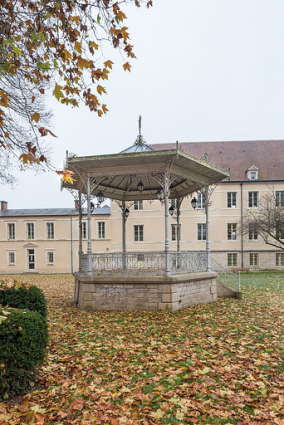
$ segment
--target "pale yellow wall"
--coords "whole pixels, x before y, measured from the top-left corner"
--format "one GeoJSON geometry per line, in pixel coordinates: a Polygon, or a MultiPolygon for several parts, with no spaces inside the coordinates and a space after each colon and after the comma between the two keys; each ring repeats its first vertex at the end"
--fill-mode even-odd
{"type": "MultiPolygon", "coordinates": [[[[29,244],[35,245],[36,257],[36,271],[45,272],[71,272],[71,256],[70,217],[44,217],[13,218],[0,217],[0,272],[27,272],[26,250],[29,244]],[[16,241],[7,241],[7,223],[16,223],[16,241]],[[47,240],[46,228],[46,222],[55,222],[55,240],[47,240]],[[33,222],[35,226],[35,240],[27,240],[26,227],[27,222],[33,222]],[[55,251],[55,265],[46,265],[46,253],[49,249],[55,251]],[[14,251],[16,255],[16,264],[12,266],[7,265],[7,251],[14,251]]],[[[227,253],[237,253],[237,266],[241,267],[241,236],[237,231],[237,240],[227,240],[227,223],[237,223],[237,229],[240,225],[241,211],[241,188],[239,183],[222,183],[217,186],[211,198],[210,213],[210,246],[212,254],[212,258],[217,260],[221,265],[227,267],[227,253]],[[227,208],[227,192],[233,192],[237,192],[237,203],[236,208],[227,208]]],[[[129,218],[126,223],[127,251],[157,251],[164,250],[165,229],[164,218],[164,208],[158,200],[153,202],[144,201],[142,210],[135,210],[131,206],[129,218]],[[134,225],[144,225],[144,240],[140,242],[134,242],[134,225]]],[[[111,215],[92,216],[92,252],[122,252],[122,222],[121,211],[117,203],[111,202],[111,215]],[[98,221],[106,221],[106,236],[103,240],[98,238],[98,221]]],[[[206,251],[206,241],[197,241],[197,224],[206,222],[205,214],[203,209],[192,210],[190,196],[183,201],[181,208],[181,237],[180,246],[183,251],[206,251]]],[[[265,244],[261,239],[251,240],[244,236],[243,253],[244,267],[249,267],[249,253],[255,252],[259,254],[259,268],[276,268],[275,258],[277,250],[265,244]]],[[[258,191],[260,197],[274,190],[284,190],[283,183],[268,184],[260,182],[243,183],[243,200],[244,214],[248,207],[248,191],[258,191]]],[[[73,241],[73,269],[78,270],[79,227],[78,222],[78,217],[72,217],[73,241]]],[[[170,250],[176,250],[177,242],[171,240],[171,224],[176,224],[175,220],[170,216],[169,221],[170,250]]],[[[83,240],[83,251],[87,252],[87,240],[83,240]]],[[[83,217],[83,221],[87,221],[87,217],[83,217]]]]}
{"type": "MultiPolygon", "coordinates": [[[[241,216],[241,187],[239,183],[222,183],[216,187],[211,197],[210,213],[210,246],[213,256],[222,266],[227,267],[227,253],[237,253],[237,266],[241,267],[241,236],[239,232],[241,216]],[[237,223],[237,240],[227,240],[227,223],[237,223]],[[227,192],[237,192],[236,199],[236,208],[227,208],[227,192]]],[[[163,250],[165,237],[164,220],[164,208],[159,201],[150,202],[144,201],[144,209],[136,211],[131,206],[126,228],[127,250],[163,250]],[[133,224],[144,224],[144,242],[134,242],[133,224]]],[[[206,217],[203,209],[192,210],[190,196],[182,202],[180,219],[181,225],[181,250],[188,251],[206,251],[206,241],[197,241],[197,223],[206,223],[206,217]]],[[[259,268],[276,268],[275,254],[277,250],[265,244],[261,239],[249,241],[248,236],[244,236],[243,245],[243,266],[253,268],[249,264],[249,252],[259,252],[259,268]]],[[[248,191],[258,191],[260,197],[274,190],[284,190],[283,183],[268,184],[261,182],[244,182],[243,187],[243,211],[248,210],[248,191]]],[[[112,203],[112,209],[111,220],[113,225],[112,242],[112,250],[117,251],[121,249],[122,226],[121,221],[121,212],[116,203],[112,203]]],[[[169,220],[170,250],[176,250],[176,241],[171,241],[171,225],[177,222],[170,216],[169,220]]]]}
{"type": "MultiPolygon", "coordinates": [[[[78,259],[79,239],[79,221],[78,217],[74,217],[56,216],[35,216],[26,218],[2,217],[0,220],[0,272],[11,273],[33,272],[28,268],[27,255],[27,249],[34,249],[35,253],[35,268],[34,272],[42,272],[48,273],[61,272],[63,273],[72,271],[71,250],[71,226],[72,224],[73,242],[73,271],[77,270],[79,263],[78,259]],[[15,240],[7,240],[7,223],[15,223],[16,229],[15,236],[15,240]],[[54,239],[48,240],[47,237],[46,224],[54,222],[54,239]],[[29,240],[27,236],[27,223],[34,223],[34,240],[29,240]],[[8,265],[8,252],[15,252],[15,265],[8,265]],[[47,251],[54,251],[54,264],[47,264],[47,251]]],[[[93,252],[106,252],[110,251],[111,225],[108,215],[101,216],[93,216],[91,221],[92,225],[92,248],[93,252]],[[98,239],[97,224],[98,221],[105,221],[106,235],[105,239],[98,239]]],[[[83,250],[87,252],[87,241],[83,240],[83,250]]]]}

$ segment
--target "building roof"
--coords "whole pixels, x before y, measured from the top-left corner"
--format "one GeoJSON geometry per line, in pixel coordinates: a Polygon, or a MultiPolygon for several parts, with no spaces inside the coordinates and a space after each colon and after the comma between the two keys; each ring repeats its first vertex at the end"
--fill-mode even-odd
{"type": "MultiPolygon", "coordinates": [[[[48,208],[44,209],[8,209],[4,211],[0,211],[0,217],[15,217],[19,216],[23,217],[48,216],[78,216],[78,211],[74,208],[48,208]]],[[[93,212],[92,211],[92,216],[97,215],[110,215],[111,210],[109,206],[105,206],[100,208],[95,208],[93,212]]],[[[87,210],[83,208],[83,214],[85,215],[87,214],[87,210]]]]}
{"type": "MultiPolygon", "coordinates": [[[[283,165],[284,151],[284,140],[257,140],[253,141],[234,141],[212,142],[189,142],[179,143],[179,147],[185,152],[196,157],[201,158],[206,152],[211,163],[220,168],[230,168],[230,181],[248,181],[246,172],[250,167],[255,166],[259,169],[259,176],[258,180],[271,181],[284,180],[284,169],[283,165]]],[[[166,144],[151,144],[150,146],[156,150],[173,149],[175,145],[174,143],[168,143],[166,144]]]]}
{"type": "Polygon", "coordinates": [[[216,183],[230,176],[227,170],[223,170],[203,160],[199,159],[180,150],[177,145],[172,149],[159,151],[155,150],[107,155],[79,157],[73,156],[67,158],[66,168],[74,173],[74,183],[64,182],[63,187],[82,191],[82,193],[86,193],[88,176],[90,179],[90,190],[92,196],[97,196],[98,192],[102,192],[104,197],[121,201],[148,200],[152,200],[157,199],[157,193],[161,188],[165,178],[164,176],[166,172],[171,181],[170,194],[170,198],[177,198],[186,196],[207,185],[216,183]],[[139,191],[139,183],[143,184],[143,191],[139,191]]]}

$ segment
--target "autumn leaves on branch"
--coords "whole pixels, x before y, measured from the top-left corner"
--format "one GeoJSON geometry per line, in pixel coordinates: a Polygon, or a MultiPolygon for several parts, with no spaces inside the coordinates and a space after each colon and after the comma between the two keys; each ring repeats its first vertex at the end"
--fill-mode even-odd
{"type": "MultiPolygon", "coordinates": [[[[128,1],[96,0],[33,0],[0,0],[1,11],[0,18],[0,148],[20,158],[23,163],[29,165],[44,163],[47,159],[41,148],[39,137],[50,135],[55,136],[45,124],[46,120],[38,102],[39,97],[45,95],[46,89],[51,88],[53,94],[60,103],[77,107],[82,102],[100,116],[107,112],[107,105],[101,101],[101,96],[107,92],[103,84],[107,79],[113,65],[112,60],[102,60],[100,54],[103,43],[107,42],[115,48],[121,49],[125,56],[124,70],[130,71],[131,67],[129,60],[135,57],[129,36],[128,29],[124,24],[126,15],[120,7],[128,1]],[[15,107],[10,81],[15,81],[19,92],[17,96],[23,98],[21,109],[15,107]],[[18,126],[16,134],[12,121],[18,126]],[[29,93],[21,88],[29,86],[29,93]],[[20,114],[22,131],[18,119],[20,114]]],[[[152,1],[134,0],[132,1],[138,8],[142,3],[148,7],[152,5],[152,1]]]]}

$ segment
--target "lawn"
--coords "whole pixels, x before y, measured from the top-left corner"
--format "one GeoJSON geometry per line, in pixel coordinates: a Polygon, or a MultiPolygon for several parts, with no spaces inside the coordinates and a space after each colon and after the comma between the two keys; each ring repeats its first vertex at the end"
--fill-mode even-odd
{"type": "Polygon", "coordinates": [[[176,312],[83,312],[76,309],[72,302],[73,279],[71,275],[44,276],[40,275],[17,276],[20,280],[35,284],[42,288],[48,300],[50,339],[48,357],[40,371],[38,382],[30,393],[6,403],[0,403],[0,424],[101,424],[105,425],[136,424],[240,424],[269,424],[284,425],[284,358],[283,335],[284,309],[284,272],[246,274],[242,276],[244,300],[222,299],[215,303],[195,306],[176,312]]]}

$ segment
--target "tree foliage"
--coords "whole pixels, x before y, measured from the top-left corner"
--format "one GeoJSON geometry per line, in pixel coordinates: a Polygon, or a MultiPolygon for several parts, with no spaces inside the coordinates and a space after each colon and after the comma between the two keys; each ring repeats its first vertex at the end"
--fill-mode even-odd
{"type": "Polygon", "coordinates": [[[102,57],[103,44],[108,43],[122,51],[125,57],[124,70],[130,71],[131,66],[129,60],[135,57],[128,30],[125,24],[126,15],[121,8],[123,4],[132,3],[139,7],[143,3],[148,7],[152,5],[152,1],[140,0],[27,0],[0,0],[0,148],[17,155],[20,151],[20,159],[26,164],[43,163],[47,160],[38,141],[40,137],[53,134],[46,126],[46,117],[40,105],[36,103],[45,93],[46,86],[51,86],[53,96],[62,104],[78,107],[81,101],[100,116],[107,112],[107,105],[101,101],[101,97],[106,91],[104,84],[108,77],[113,65],[112,60],[102,57]],[[19,114],[25,120],[26,128],[16,121],[19,114]],[[15,129],[11,128],[16,122],[18,127],[15,129]],[[16,103],[19,95],[21,102],[16,103]]]}
{"type": "Polygon", "coordinates": [[[271,192],[262,196],[258,203],[258,209],[248,211],[245,216],[243,222],[243,233],[251,237],[253,234],[258,235],[263,239],[266,244],[284,250],[284,200],[275,195],[272,189],[271,192]]]}

